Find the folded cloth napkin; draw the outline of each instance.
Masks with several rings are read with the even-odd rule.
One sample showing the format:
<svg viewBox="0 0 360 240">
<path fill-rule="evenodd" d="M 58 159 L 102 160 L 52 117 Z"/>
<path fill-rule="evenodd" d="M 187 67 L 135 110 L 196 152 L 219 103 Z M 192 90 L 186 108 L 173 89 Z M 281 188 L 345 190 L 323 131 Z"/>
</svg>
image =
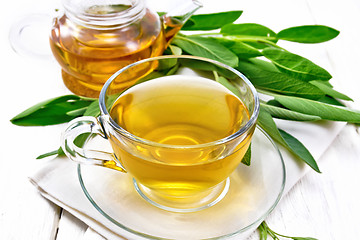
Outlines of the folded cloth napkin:
<svg viewBox="0 0 360 240">
<path fill-rule="evenodd" d="M 63 208 L 85 223 L 101 235 L 108 239 L 145 239 L 129 232 L 118 226 L 102 215 L 90 202 L 85 195 L 79 183 L 77 168 L 77 164 L 64 157 L 49 161 L 42 169 L 29 178 L 43 196 L 59 206 Z M 320 157 L 345 125 L 344 123 L 325 122 L 317 123 L 301 123 L 285 121 L 277 121 L 278 126 L 291 134 L 300 140 L 310 151 L 313 155 L 315 159 L 319 159 Z M 284 194 L 309 170 L 309 167 L 295 159 L 286 151 L 281 149 L 286 167 L 287 176 Z M 149 219 L 149 221 L 156 221 L 156 219 Z M 246 239 L 243 234 L 241 239 Z"/>
</svg>

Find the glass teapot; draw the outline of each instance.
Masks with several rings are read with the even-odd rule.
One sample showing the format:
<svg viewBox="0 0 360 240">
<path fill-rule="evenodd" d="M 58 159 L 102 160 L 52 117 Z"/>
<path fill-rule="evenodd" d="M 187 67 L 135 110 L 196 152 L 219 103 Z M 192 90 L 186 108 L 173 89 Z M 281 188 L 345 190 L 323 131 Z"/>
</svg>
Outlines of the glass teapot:
<svg viewBox="0 0 360 240">
<path fill-rule="evenodd" d="M 185 22 L 201 5 L 198 1 L 193 0 L 160 17 L 157 13 L 150 10 L 145 4 L 144 0 L 63 0 L 64 13 L 54 19 L 50 37 L 50 44 L 53 54 L 62 67 L 62 78 L 67 88 L 75 94 L 90 97 L 98 97 L 100 90 L 107 79 L 119 69 L 138 60 L 161 55 L 171 40 Z M 118 85 L 118 89 L 125 88 L 135 83 L 139 76 L 151 71 L 151 65 L 144 69 L 138 69 L 124 79 L 123 83 Z"/>
</svg>

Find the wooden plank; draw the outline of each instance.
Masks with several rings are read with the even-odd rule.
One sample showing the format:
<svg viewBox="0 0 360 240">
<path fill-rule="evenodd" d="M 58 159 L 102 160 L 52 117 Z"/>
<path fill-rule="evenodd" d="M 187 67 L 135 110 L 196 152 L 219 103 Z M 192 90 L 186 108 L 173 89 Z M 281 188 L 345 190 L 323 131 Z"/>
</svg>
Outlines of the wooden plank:
<svg viewBox="0 0 360 240">
<path fill-rule="evenodd" d="M 331 0 L 320 0 L 314 1 L 308 0 L 309 7 L 310 7 L 315 20 L 319 24 L 327 24 L 340 31 L 339 36 L 334 40 L 326 44 L 326 48 L 333 67 L 335 72 L 333 82 L 336 88 L 344 92 L 354 99 L 355 103 L 350 105 L 360 110 L 360 94 L 359 96 L 360 84 L 358 77 L 357 70 L 359 67 L 360 46 L 359 42 L 360 36 L 360 32 L 358 29 L 358 25 L 360 22 L 360 5 L 358 0 L 345 0 L 341 1 Z"/>
<path fill-rule="evenodd" d="M 88 227 L 81 221 L 69 213 L 67 211 L 63 210 L 61 216 L 58 227 L 58 231 L 57 233 L 56 240 L 70 240 L 68 239 L 75 240 L 84 240 L 83 236 Z"/>
<path fill-rule="evenodd" d="M 60 208 L 42 197 L 29 182 L 20 182 L 14 184 L 8 180 L 4 179 L 0 179 L 2 183 L 8 181 L 8 186 L 14 187 L 13 189 L 7 188 L 4 189 L 3 185 L 0 186 L 0 191 L 7 194 L 2 194 L 0 200 L 0 239 L 9 240 L 7 239 L 51 240 L 55 238 L 59 216 Z M 8 176 L 4 174 L 0 174 L 3 176 Z"/>
<path fill-rule="evenodd" d="M 96 232 L 90 228 L 88 228 L 85 233 L 83 237 L 83 240 L 105 240 L 105 238 L 100 235 Z"/>
<path fill-rule="evenodd" d="M 266 220 L 269 225 L 273 230 L 285 235 L 308 237 L 314 237 L 320 240 L 356 239 L 360 234 L 360 230 L 357 225 L 357 217 L 360 212 L 360 190 L 358 186 L 360 179 L 358 172 L 360 168 L 360 150 L 359 146 L 360 140 L 359 128 L 357 128 L 353 125 L 348 125 L 343 130 L 320 160 L 322 170 L 322 174 L 310 172 L 283 198 L 278 206 L 275 210 Z M 247 240 L 258 240 L 260 236 L 256 233 Z"/>
<path fill-rule="evenodd" d="M 360 235 L 359 228 L 355 226 L 357 222 L 355 218 L 360 212 L 358 203 L 360 199 L 360 191 L 356 186 L 360 181 L 358 173 L 360 166 L 359 161 L 360 157 L 359 142 L 360 144 L 359 128 L 349 124 L 340 134 L 319 161 L 322 173 L 309 172 L 282 200 L 273 213 L 268 217 L 267 222 L 273 230 L 286 235 L 297 236 L 309 236 L 327 240 L 344 239 L 357 239 Z M 360 109 L 359 105 L 360 101 L 358 92 L 360 88 L 354 69 L 358 68 L 359 45 L 357 42 L 360 37 L 360 31 L 354 31 L 356 23 L 360 23 L 360 4 L 354 0 L 335 1 L 310 0 L 306 2 L 314 24 L 321 24 L 336 28 L 342 32 L 335 40 L 319 45 L 303 46 L 301 55 L 309 58 L 329 70 L 334 77 L 331 81 L 337 89 L 346 93 L 357 101 L 352 106 Z M 291 18 L 303 13 L 304 8 L 299 8 L 298 14 L 292 7 L 282 8 L 294 15 Z M 256 233 L 248 239 L 251 240 L 259 239 L 259 235 Z M 322 47 L 324 49 L 321 55 L 317 56 Z"/>
</svg>

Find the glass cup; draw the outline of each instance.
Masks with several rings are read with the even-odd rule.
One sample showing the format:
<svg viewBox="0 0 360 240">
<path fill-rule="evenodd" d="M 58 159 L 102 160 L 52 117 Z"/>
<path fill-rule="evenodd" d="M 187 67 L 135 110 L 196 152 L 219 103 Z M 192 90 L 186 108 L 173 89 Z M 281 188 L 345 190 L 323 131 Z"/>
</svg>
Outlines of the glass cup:
<svg viewBox="0 0 360 240">
<path fill-rule="evenodd" d="M 142 60 L 124 67 L 113 75 L 105 84 L 100 94 L 99 101 L 100 117 L 80 117 L 70 122 L 62 136 L 62 148 L 68 157 L 77 162 L 107 167 L 129 174 L 133 179 L 135 189 L 146 201 L 162 209 L 177 212 L 193 212 L 212 206 L 221 200 L 226 194 L 230 184 L 229 176 L 241 162 L 250 145 L 259 111 L 259 100 L 256 90 L 246 77 L 235 69 L 214 60 L 191 56 L 163 56 Z M 110 143 L 113 153 L 92 149 L 76 144 L 76 140 L 85 134 L 89 136 L 101 136 Z M 123 91 L 116 86 L 128 76 L 144 69 L 150 70 L 140 74 L 135 85 Z"/>
</svg>

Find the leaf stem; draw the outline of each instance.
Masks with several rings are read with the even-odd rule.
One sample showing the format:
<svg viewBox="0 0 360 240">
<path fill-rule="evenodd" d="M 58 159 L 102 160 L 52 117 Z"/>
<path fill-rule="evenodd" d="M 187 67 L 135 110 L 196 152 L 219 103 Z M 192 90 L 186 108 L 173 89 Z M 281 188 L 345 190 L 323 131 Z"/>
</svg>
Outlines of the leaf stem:
<svg viewBox="0 0 360 240">
<path fill-rule="evenodd" d="M 219 82 L 219 77 L 217 72 L 216 71 L 212 71 L 214 75 L 216 81 Z"/>
<path fill-rule="evenodd" d="M 262 231 L 266 231 L 274 240 L 281 240 L 277 237 L 279 236 L 280 237 L 292 239 L 297 240 L 295 239 L 312 240 L 318 240 L 314 238 L 308 238 L 310 237 L 305 238 L 301 237 L 293 237 L 280 234 L 276 232 L 269 228 L 269 227 L 264 220 L 259 227 Z"/>
</svg>

